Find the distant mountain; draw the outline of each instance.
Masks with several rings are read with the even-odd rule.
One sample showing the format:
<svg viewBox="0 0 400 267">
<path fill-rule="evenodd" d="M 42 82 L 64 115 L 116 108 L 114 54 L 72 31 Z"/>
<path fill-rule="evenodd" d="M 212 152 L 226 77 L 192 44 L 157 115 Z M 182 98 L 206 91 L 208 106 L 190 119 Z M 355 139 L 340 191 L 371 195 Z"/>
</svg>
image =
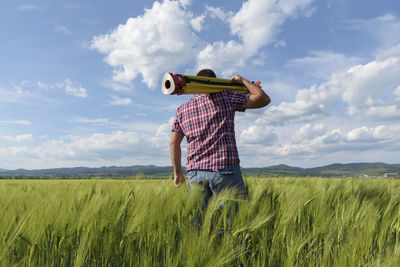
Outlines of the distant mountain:
<svg viewBox="0 0 400 267">
<path fill-rule="evenodd" d="M 400 164 L 372 163 L 359 163 L 341 164 L 338 163 L 330 165 L 312 168 L 306 168 L 294 167 L 282 164 L 280 165 L 275 165 L 263 168 L 242 168 L 245 177 L 280 177 L 285 176 L 308 177 L 338 177 L 347 176 L 351 177 L 370 176 L 381 176 L 385 173 L 398 173 L 400 176 Z M 135 166 L 117 166 L 94 168 L 83 167 L 69 168 L 61 168 L 37 170 L 28 170 L 24 169 L 10 170 L 0 169 L 0 178 L 16 177 L 27 178 L 31 177 L 46 178 L 79 178 L 102 177 L 108 177 L 115 178 L 122 177 L 163 178 L 172 176 L 173 170 L 172 166 L 163 167 L 151 165 L 137 165 Z"/>
<path fill-rule="evenodd" d="M 400 164 L 372 163 L 357 163 L 341 164 L 337 163 L 329 165 L 320 167 L 310 168 L 298 168 L 285 165 L 280 165 L 272 166 L 264 168 L 248 168 L 243 170 L 244 174 L 248 176 L 299 176 L 303 177 L 307 176 L 316 177 L 340 177 L 344 176 L 359 177 L 364 175 L 371 176 L 382 176 L 386 173 L 398 173 L 400 176 Z"/>
<path fill-rule="evenodd" d="M 49 177 L 53 176 L 60 177 L 81 177 L 104 176 L 112 177 L 119 176 L 117 177 L 136 176 L 155 176 L 170 175 L 173 171 L 173 167 L 160 167 L 152 165 L 143 166 L 139 165 L 137 166 L 117 167 L 117 166 L 94 168 L 83 167 L 67 168 L 56 168 L 52 169 L 32 170 L 21 169 L 13 170 L 7 170 L 1 173 L 0 175 L 5 176 L 26 176 Z"/>
</svg>

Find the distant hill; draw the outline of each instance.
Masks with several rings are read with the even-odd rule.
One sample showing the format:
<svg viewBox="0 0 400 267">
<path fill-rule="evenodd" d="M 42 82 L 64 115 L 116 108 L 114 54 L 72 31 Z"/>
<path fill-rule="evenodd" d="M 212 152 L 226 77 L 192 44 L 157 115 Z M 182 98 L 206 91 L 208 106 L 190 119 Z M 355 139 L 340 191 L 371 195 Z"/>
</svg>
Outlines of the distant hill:
<svg viewBox="0 0 400 267">
<path fill-rule="evenodd" d="M 320 167 L 310 168 L 303 168 L 293 167 L 285 165 L 280 165 L 272 166 L 264 168 L 247 168 L 243 170 L 244 174 L 247 176 L 299 176 L 303 177 L 307 176 L 316 177 L 340 177 L 344 176 L 359 177 L 364 175 L 371 176 L 382 176 L 386 173 L 398 173 L 400 176 L 400 164 L 372 163 L 357 163 L 341 164 L 338 163 Z"/>
<path fill-rule="evenodd" d="M 138 165 L 134 166 L 125 166 L 119 167 L 115 166 L 95 168 L 82 167 L 68 168 L 61 168 L 37 170 L 28 170 L 24 169 L 10 170 L 0 169 L 0 178 L 76 178 L 105 177 L 109 177 L 113 178 L 122 177 L 155 178 L 163 178 L 172 176 L 173 170 L 172 166 L 162 167 L 151 165 Z M 280 165 L 275 165 L 263 168 L 243 168 L 243 173 L 245 177 L 280 177 L 284 176 L 299 177 L 340 177 L 344 176 L 355 177 L 359 177 L 363 175 L 374 176 L 381 176 L 385 173 L 398 173 L 400 176 L 400 164 L 372 163 L 361 163 L 339 164 L 338 163 L 325 166 L 312 168 L 306 168 L 294 167 L 282 164 Z"/>
<path fill-rule="evenodd" d="M 13 170 L 7 170 L 0 173 L 0 176 L 23 176 L 46 177 L 86 177 L 99 176 L 116 177 L 139 176 L 169 176 L 173 171 L 173 167 L 160 167 L 152 165 L 143 166 L 137 165 L 138 166 L 117 167 L 117 166 L 94 168 L 83 167 L 67 168 L 56 168 L 52 169 L 32 170 L 21 169 Z"/>
</svg>

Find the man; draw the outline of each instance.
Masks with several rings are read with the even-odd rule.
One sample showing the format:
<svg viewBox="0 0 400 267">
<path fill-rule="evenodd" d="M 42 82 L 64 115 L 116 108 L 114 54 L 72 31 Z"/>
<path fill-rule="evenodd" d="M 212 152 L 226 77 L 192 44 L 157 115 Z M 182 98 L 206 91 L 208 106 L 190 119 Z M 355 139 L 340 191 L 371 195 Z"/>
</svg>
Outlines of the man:
<svg viewBox="0 0 400 267">
<path fill-rule="evenodd" d="M 197 94 L 178 108 L 172 128 L 170 144 L 171 157 L 174 170 L 174 185 L 178 186 L 185 182 L 181 166 L 181 143 L 185 135 L 188 144 L 187 151 L 187 161 L 186 168 L 189 179 L 188 185 L 191 189 L 195 185 L 202 185 L 205 195 L 202 208 L 205 208 L 211 196 L 216 194 L 227 188 L 234 188 L 246 198 L 246 192 L 239 164 L 239 158 L 236 144 L 234 128 L 234 115 L 236 111 L 244 111 L 248 109 L 260 108 L 269 104 L 271 100 L 267 94 L 260 87 L 238 75 L 231 77 L 231 81 L 242 84 L 248 88 L 250 94 L 242 94 L 226 90 L 212 94 Z M 216 77 L 215 73 L 209 69 L 204 69 L 198 72 L 197 76 Z"/>
</svg>

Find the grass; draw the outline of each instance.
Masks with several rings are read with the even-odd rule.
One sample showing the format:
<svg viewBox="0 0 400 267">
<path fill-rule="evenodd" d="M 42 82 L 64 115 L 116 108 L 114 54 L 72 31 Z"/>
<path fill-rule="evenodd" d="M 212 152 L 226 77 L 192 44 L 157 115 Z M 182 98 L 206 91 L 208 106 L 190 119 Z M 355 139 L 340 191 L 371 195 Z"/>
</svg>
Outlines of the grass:
<svg viewBox="0 0 400 267">
<path fill-rule="evenodd" d="M 248 266 L 400 266 L 400 180 L 378 179 L 262 178 L 249 178 L 245 180 L 250 198 L 246 201 L 234 199 L 232 192 L 226 192 L 210 202 L 206 212 L 201 215 L 201 194 L 197 191 L 189 191 L 186 186 L 175 188 L 170 180 L 0 180 L 0 266 L 235 266 L 241 264 Z M 226 230 L 224 235 L 215 234 L 220 230 Z M 220 208 L 221 200 L 225 202 L 225 208 Z M 240 209 L 234 213 L 236 202 Z"/>
</svg>

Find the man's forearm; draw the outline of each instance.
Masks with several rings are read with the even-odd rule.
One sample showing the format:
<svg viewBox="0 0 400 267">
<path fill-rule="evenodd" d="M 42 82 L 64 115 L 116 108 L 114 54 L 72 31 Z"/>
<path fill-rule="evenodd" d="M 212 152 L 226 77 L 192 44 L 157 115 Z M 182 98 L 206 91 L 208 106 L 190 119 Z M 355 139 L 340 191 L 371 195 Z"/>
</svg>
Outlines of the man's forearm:
<svg viewBox="0 0 400 267">
<path fill-rule="evenodd" d="M 264 95 L 265 93 L 261 88 L 253 83 L 242 77 L 241 76 L 241 81 L 244 86 L 248 89 L 250 94 L 253 95 Z"/>
<path fill-rule="evenodd" d="M 173 163 L 174 175 L 178 175 L 182 173 L 181 160 L 181 149 L 180 145 L 176 144 L 171 144 L 170 146 L 172 165 Z"/>
</svg>

